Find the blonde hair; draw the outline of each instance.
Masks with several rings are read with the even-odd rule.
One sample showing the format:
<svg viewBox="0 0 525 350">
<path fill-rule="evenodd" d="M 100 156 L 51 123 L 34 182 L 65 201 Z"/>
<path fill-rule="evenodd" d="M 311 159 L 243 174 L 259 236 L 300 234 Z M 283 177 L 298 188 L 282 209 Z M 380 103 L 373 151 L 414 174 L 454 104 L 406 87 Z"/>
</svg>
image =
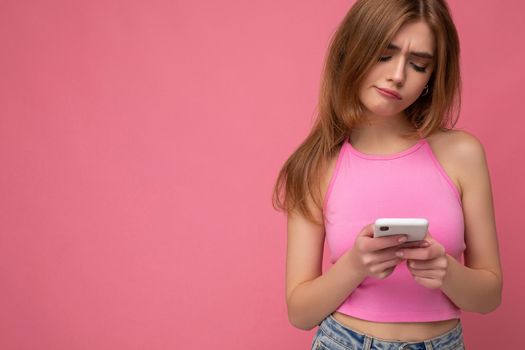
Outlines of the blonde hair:
<svg viewBox="0 0 525 350">
<path fill-rule="evenodd" d="M 331 158 L 336 154 L 353 127 L 364 122 L 363 115 L 364 107 L 358 98 L 359 87 L 369 71 L 379 60 L 382 54 L 399 29 L 406 23 L 422 20 L 429 25 L 435 40 L 434 68 L 428 82 L 429 94 L 420 97 L 411 105 L 405 109 L 406 118 L 414 127 L 414 131 L 404 135 L 409 138 L 425 137 L 437 130 L 448 131 L 454 115 L 452 129 L 458 120 L 461 103 L 460 52 L 458 35 L 447 4 L 444 0 L 358 0 L 347 13 L 331 38 L 322 73 L 315 124 L 306 138 L 285 162 L 279 173 L 273 190 L 272 203 L 275 209 L 284 210 L 288 214 L 296 210 L 310 220 L 318 224 L 324 224 L 316 219 L 306 201 L 309 197 L 319 210 L 323 210 L 321 187 L 321 178 Z"/>
</svg>

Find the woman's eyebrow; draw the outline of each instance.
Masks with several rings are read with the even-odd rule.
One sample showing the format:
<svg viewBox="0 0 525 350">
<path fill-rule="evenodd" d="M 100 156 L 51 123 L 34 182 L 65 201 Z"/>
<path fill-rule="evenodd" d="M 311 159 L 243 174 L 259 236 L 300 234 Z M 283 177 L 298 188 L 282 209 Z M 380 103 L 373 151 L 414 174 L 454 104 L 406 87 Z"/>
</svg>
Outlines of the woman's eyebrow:
<svg viewBox="0 0 525 350">
<path fill-rule="evenodd" d="M 410 51 L 410 55 L 422 58 L 431 59 L 435 58 L 434 57 L 433 55 L 427 52 L 418 52 Z M 392 50 L 399 51 L 401 50 L 399 46 L 397 46 L 394 44 L 390 43 L 387 48 Z"/>
</svg>

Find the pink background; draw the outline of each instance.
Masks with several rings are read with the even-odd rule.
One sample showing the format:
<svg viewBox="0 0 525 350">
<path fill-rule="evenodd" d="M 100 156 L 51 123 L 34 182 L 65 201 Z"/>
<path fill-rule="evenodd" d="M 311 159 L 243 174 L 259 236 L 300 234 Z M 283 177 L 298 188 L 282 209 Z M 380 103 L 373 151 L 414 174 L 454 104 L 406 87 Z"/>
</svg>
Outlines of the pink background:
<svg viewBox="0 0 525 350">
<path fill-rule="evenodd" d="M 315 330 L 306 332 L 292 327 L 288 322 L 285 301 L 286 217 L 271 208 L 271 191 L 280 166 L 311 129 L 322 62 L 330 35 L 353 2 L 347 1 L 129 1 L 3 1 L 0 6 L 0 109 L 0 349 L 308 349 Z M 518 0 L 499 2 L 450 1 L 462 42 L 463 110 L 458 126 L 478 136 L 484 145 L 490 166 L 500 246 L 505 276 L 503 305 L 488 316 L 464 312 L 462 319 L 467 347 L 474 349 L 491 349 L 521 341 L 524 303 L 522 205 L 525 199 L 523 87 L 525 83 L 524 4 Z"/>
</svg>

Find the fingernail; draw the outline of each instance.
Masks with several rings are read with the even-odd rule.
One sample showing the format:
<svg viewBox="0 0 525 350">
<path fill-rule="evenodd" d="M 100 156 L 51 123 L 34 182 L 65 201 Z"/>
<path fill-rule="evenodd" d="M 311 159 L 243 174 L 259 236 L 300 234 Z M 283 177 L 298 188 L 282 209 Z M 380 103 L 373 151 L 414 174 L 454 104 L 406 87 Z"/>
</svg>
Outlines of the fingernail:
<svg viewBox="0 0 525 350">
<path fill-rule="evenodd" d="M 402 251 L 399 251 L 395 253 L 397 257 L 398 256 L 399 257 L 403 257 L 403 255 L 404 255 Z"/>
<path fill-rule="evenodd" d="M 400 238 L 399 237 L 398 242 L 402 243 L 400 242 L 404 242 L 408 239 L 406 238 L 408 237 L 404 236 Z"/>
</svg>

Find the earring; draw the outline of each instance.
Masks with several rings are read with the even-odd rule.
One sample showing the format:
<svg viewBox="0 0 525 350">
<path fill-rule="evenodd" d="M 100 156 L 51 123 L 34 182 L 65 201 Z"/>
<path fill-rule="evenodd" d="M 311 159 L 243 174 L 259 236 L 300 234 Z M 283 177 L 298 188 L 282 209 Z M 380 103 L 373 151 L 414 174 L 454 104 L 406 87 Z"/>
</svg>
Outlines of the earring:
<svg viewBox="0 0 525 350">
<path fill-rule="evenodd" d="M 424 94 L 423 92 L 421 96 L 423 96 L 427 95 L 427 94 L 429 90 L 429 88 L 427 84 L 425 87 Z"/>
</svg>

